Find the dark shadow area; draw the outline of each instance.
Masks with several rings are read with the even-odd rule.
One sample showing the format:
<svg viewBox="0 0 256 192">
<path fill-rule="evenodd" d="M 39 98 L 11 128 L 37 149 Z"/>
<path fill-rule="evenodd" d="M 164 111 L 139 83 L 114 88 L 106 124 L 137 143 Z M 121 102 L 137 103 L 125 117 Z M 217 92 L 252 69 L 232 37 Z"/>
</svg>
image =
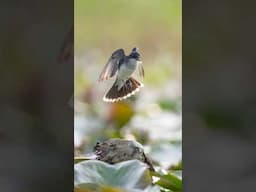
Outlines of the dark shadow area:
<svg viewBox="0 0 256 192">
<path fill-rule="evenodd" d="M 54 1 L 36 1 L 28 0 L 14 3 L 13 1 L 1 1 L 0 6 L 0 19 L 1 23 L 0 38 L 0 136 L 0 191 L 7 192 L 26 192 L 67 191 L 69 192 L 73 190 L 73 109 L 70 103 L 73 93 L 73 47 L 73 34 L 68 39 L 68 33 L 72 27 L 74 11 L 73 1 L 69 0 L 62 1 L 58 0 Z"/>
<path fill-rule="evenodd" d="M 251 2 L 231 1 L 183 1 L 183 125 L 184 191 L 205 191 L 209 192 L 214 191 L 222 192 L 251 191 L 255 190 L 256 176 L 256 161 L 255 144 L 256 132 L 255 126 L 256 116 L 255 110 L 256 106 L 255 77 L 254 73 L 256 69 L 255 60 L 255 30 L 254 11 L 255 3 Z"/>
</svg>

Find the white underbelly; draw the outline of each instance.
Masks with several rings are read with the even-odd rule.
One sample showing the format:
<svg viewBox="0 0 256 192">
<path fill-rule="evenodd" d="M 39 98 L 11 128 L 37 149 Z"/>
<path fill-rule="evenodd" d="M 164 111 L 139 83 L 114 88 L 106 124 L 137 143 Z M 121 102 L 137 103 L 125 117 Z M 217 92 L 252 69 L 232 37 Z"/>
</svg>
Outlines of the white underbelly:
<svg viewBox="0 0 256 192">
<path fill-rule="evenodd" d="M 137 61 L 134 59 L 130 59 L 130 61 L 128 65 L 121 65 L 121 66 L 118 72 L 118 78 L 120 79 L 124 79 L 124 80 L 129 78 L 133 73 L 135 70 L 137 65 Z"/>
</svg>

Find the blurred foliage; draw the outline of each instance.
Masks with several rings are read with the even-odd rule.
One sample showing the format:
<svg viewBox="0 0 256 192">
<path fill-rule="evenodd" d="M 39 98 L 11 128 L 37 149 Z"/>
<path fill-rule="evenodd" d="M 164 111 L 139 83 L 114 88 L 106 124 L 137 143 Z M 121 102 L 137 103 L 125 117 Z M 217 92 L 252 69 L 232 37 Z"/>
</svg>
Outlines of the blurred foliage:
<svg viewBox="0 0 256 192">
<path fill-rule="evenodd" d="M 176 101 L 168 99 L 162 99 L 159 101 L 159 105 L 162 109 L 167 110 L 178 111 L 180 108 L 179 103 Z"/>
<path fill-rule="evenodd" d="M 75 167 L 86 160 L 85 155 L 91 152 L 97 141 L 102 141 L 111 138 L 122 138 L 135 140 L 143 144 L 145 152 L 150 156 L 157 170 L 159 181 L 157 187 L 161 186 L 161 191 L 173 191 L 181 189 L 180 183 L 174 179 L 181 180 L 182 170 L 181 157 L 181 79 L 181 8 L 182 2 L 178 0 L 140 0 L 136 1 L 118 0 L 101 1 L 75 0 L 74 46 L 75 62 L 74 72 L 75 76 L 74 87 L 75 135 Z M 142 57 L 145 74 L 145 79 L 137 79 L 143 82 L 145 86 L 134 96 L 119 103 L 106 103 L 102 101 L 102 97 L 112 84 L 114 80 L 110 80 L 100 83 L 97 80 L 100 73 L 114 49 L 123 48 L 127 55 L 134 46 L 139 47 Z M 107 185 L 96 186 L 90 184 L 89 188 L 93 187 L 100 191 L 121 191 L 109 182 Z M 149 188 L 142 191 L 154 192 L 158 189 Z M 110 175 L 116 171 L 112 170 Z"/>
<path fill-rule="evenodd" d="M 176 171 L 181 170 L 182 170 L 182 162 L 181 160 L 178 164 L 171 166 L 171 168 L 169 169 L 174 170 L 178 170 Z"/>
<path fill-rule="evenodd" d="M 115 126 L 118 128 L 120 128 L 124 126 L 131 118 L 134 114 L 134 110 L 129 104 L 120 102 L 118 103 L 114 103 L 111 107 L 109 113 L 108 121 L 115 123 Z"/>
<path fill-rule="evenodd" d="M 181 47 L 180 39 L 181 37 L 181 1 L 177 0 L 163 0 L 159 1 L 149 0 L 132 1 L 122 0 L 115 0 L 103 1 L 97 0 L 93 1 L 85 0 L 75 0 L 75 40 L 80 43 L 75 43 L 75 50 L 78 54 L 84 48 L 92 48 L 99 47 L 104 48 L 109 47 L 114 47 L 122 43 L 124 46 L 136 44 L 146 44 L 142 47 L 146 47 L 149 49 L 153 49 L 156 47 L 150 47 L 152 44 L 164 46 L 171 48 L 175 51 L 179 51 L 176 46 Z"/>
<path fill-rule="evenodd" d="M 88 161 L 84 161 L 75 165 L 75 174 L 74 178 L 75 186 L 81 188 L 86 188 L 84 189 L 91 188 L 96 189 L 103 186 L 112 186 L 125 189 L 131 191 L 137 189 L 143 189 L 147 188 L 147 186 L 151 185 L 151 179 L 149 171 L 146 166 L 142 163 L 136 160 L 127 161 L 115 164 L 116 165 L 111 165 L 104 162 L 99 161 L 95 160 Z"/>
<path fill-rule="evenodd" d="M 85 190 L 92 191 L 104 191 L 109 192 L 113 191 L 146 192 L 160 192 L 160 189 L 157 185 L 165 189 L 168 189 L 172 191 L 182 191 L 182 183 L 180 178 L 171 173 L 163 174 L 152 172 L 150 173 L 146 166 L 141 162 L 136 160 L 132 160 L 119 163 L 112 165 L 107 164 L 107 163 L 95 160 L 81 162 L 75 165 L 75 174 L 74 178 L 75 184 L 75 191 L 81 191 Z M 158 181 L 152 181 L 151 176 L 155 177 Z"/>
</svg>

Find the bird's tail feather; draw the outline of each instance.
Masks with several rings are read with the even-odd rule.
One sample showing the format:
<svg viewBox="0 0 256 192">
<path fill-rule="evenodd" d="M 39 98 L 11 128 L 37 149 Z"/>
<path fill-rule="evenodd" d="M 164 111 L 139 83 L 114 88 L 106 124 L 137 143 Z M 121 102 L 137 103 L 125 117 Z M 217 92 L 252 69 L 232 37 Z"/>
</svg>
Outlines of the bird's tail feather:
<svg viewBox="0 0 256 192">
<path fill-rule="evenodd" d="M 124 84 L 119 90 L 118 87 L 117 81 L 115 82 L 111 88 L 102 99 L 106 102 L 115 102 L 120 101 L 129 97 L 133 95 L 137 92 L 139 91 L 140 87 L 143 87 L 143 84 L 135 79 L 131 77 L 124 83 Z"/>
</svg>

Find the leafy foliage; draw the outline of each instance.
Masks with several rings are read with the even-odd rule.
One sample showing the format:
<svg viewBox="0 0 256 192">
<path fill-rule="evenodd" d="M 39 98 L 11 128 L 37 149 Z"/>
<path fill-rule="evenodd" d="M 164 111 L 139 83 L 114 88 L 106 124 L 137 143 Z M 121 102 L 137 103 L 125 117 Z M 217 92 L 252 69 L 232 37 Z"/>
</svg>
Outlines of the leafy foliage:
<svg viewBox="0 0 256 192">
<path fill-rule="evenodd" d="M 174 175 L 170 173 L 162 175 L 158 173 L 154 173 L 152 174 L 160 179 L 155 183 L 162 187 L 166 189 L 170 189 L 172 191 L 178 192 L 182 191 L 182 183 L 181 179 Z"/>
<path fill-rule="evenodd" d="M 165 174 L 161 174 L 156 172 L 150 172 L 145 164 L 137 160 L 132 160 L 126 161 L 112 165 L 106 163 L 101 161 L 95 160 L 85 160 L 75 164 L 74 172 L 75 176 L 74 177 L 75 191 L 79 192 L 92 191 L 121 192 L 125 191 L 134 192 L 160 192 L 160 187 L 164 189 L 168 189 L 172 191 L 178 192 L 182 190 L 182 183 L 181 179 L 173 174 L 169 173 Z M 154 183 L 151 176 L 157 178 L 157 181 Z"/>
<path fill-rule="evenodd" d="M 95 160 L 88 160 L 90 161 L 85 161 L 75 164 L 75 169 L 74 183 L 77 188 L 90 189 L 97 189 L 108 186 L 127 190 L 131 191 L 132 190 L 143 190 L 147 188 L 151 184 L 151 180 L 150 173 L 147 167 L 141 162 L 137 160 L 132 160 L 119 163 L 112 165 L 106 163 L 101 161 Z"/>
</svg>

